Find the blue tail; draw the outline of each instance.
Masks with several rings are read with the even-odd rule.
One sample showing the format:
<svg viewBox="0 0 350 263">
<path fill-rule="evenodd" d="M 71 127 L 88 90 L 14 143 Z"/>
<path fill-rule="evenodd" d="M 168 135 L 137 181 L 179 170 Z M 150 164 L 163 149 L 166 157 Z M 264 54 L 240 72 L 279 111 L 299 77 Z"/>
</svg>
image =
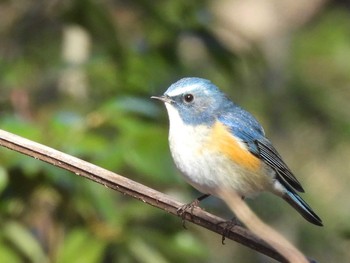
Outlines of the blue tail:
<svg viewBox="0 0 350 263">
<path fill-rule="evenodd" d="M 283 196 L 284 200 L 285 200 L 299 212 L 305 219 L 314 224 L 319 226 L 323 226 L 322 221 L 313 211 L 309 205 L 296 193 L 289 190 L 287 190 L 285 194 Z"/>
</svg>

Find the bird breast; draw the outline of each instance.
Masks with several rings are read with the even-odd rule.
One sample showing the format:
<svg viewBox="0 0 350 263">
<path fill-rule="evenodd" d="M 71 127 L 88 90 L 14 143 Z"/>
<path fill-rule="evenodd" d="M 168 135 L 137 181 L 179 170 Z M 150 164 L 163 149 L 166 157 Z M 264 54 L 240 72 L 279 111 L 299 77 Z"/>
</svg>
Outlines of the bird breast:
<svg viewBox="0 0 350 263">
<path fill-rule="evenodd" d="M 266 189 L 267 185 L 272 183 L 261 173 L 260 161 L 243 148 L 242 142 L 228 143 L 222 135 L 229 136 L 220 127 L 201 125 L 192 125 L 184 123 L 177 111 L 172 105 L 167 105 L 170 122 L 169 137 L 170 148 L 175 164 L 184 176 L 187 182 L 203 193 L 216 195 L 215 193 L 219 188 L 226 187 L 236 190 L 241 195 L 248 196 Z M 217 136 L 223 139 L 220 140 Z"/>
</svg>

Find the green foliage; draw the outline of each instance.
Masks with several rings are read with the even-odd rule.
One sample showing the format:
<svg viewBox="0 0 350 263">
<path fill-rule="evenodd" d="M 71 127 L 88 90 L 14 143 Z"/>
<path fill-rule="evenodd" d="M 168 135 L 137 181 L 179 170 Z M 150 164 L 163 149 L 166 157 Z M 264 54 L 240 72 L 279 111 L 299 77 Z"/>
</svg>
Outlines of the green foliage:
<svg viewBox="0 0 350 263">
<path fill-rule="evenodd" d="M 160 94 L 174 81 L 184 76 L 198 76 L 210 79 L 221 87 L 238 102 L 251 111 L 263 122 L 266 130 L 308 189 L 310 203 L 325 221 L 326 228 L 316 230 L 287 207 L 270 197 L 251 202 L 254 209 L 267 221 L 289 234 L 307 255 L 324 261 L 345 262 L 349 252 L 341 246 L 324 248 L 330 239 L 335 244 L 343 240 L 336 233 L 348 233 L 350 226 L 347 220 L 350 210 L 340 208 L 348 206 L 348 162 L 350 130 L 349 114 L 350 24 L 350 11 L 328 6 L 302 28 L 289 32 L 289 42 L 284 54 L 288 61 L 273 61 L 264 47 L 276 48 L 274 41 L 256 42 L 245 48 L 237 48 L 218 33 L 221 28 L 214 19 L 212 6 L 205 1 L 111 1 L 76 0 L 47 2 L 23 1 L 21 7 L 12 1 L 1 2 L 0 9 L 5 7 L 0 16 L 0 122 L 3 129 L 68 153 L 162 191 L 186 196 L 185 200 L 190 200 L 186 184 L 178 177 L 169 152 L 167 141 L 168 125 L 165 109 L 149 97 Z M 223 254 L 218 255 L 219 236 L 216 241 L 207 236 L 205 230 L 182 229 L 181 220 L 82 178 L 28 157 L 0 148 L 0 257 L 2 262 L 139 262 L 143 263 L 188 262 L 210 262 L 219 258 L 221 262 L 232 262 L 233 258 L 244 259 L 247 252 L 241 251 L 240 246 L 231 243 L 219 249 Z M 250 263 L 254 256 L 260 262 L 255 252 L 249 251 L 252 256 L 245 260 Z M 209 211 L 215 210 L 215 204 L 205 203 Z M 345 222 L 341 229 L 336 223 L 338 219 Z"/>
<path fill-rule="evenodd" d="M 107 243 L 102 240 L 96 239 L 96 237 L 92 236 L 84 229 L 76 228 L 68 233 L 66 237 L 64 243 L 60 249 L 59 254 L 57 261 L 62 263 L 67 262 L 82 262 L 80 263 L 89 262 L 101 262 L 103 259 L 103 251 L 106 247 Z"/>
</svg>

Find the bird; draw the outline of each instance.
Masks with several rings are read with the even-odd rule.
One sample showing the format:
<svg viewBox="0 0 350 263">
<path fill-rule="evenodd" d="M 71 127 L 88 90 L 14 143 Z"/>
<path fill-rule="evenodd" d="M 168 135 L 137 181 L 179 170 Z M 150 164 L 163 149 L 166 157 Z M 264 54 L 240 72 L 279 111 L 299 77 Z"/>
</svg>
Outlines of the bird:
<svg viewBox="0 0 350 263">
<path fill-rule="evenodd" d="M 299 196 L 298 192 L 304 192 L 302 185 L 296 178 L 265 134 L 264 129 L 253 115 L 236 104 L 212 82 L 206 79 L 195 77 L 188 77 L 181 79 L 174 83 L 160 96 L 152 96 L 151 98 L 164 102 L 169 118 L 169 143 L 171 154 L 176 166 L 184 177 L 187 182 L 203 194 L 195 201 L 199 201 L 211 195 L 218 197 L 217 190 L 223 188 L 234 191 L 243 198 L 255 197 L 262 192 L 270 192 L 283 199 L 295 209 L 309 222 L 318 226 L 323 226 L 322 220 L 303 199 Z"/>
</svg>

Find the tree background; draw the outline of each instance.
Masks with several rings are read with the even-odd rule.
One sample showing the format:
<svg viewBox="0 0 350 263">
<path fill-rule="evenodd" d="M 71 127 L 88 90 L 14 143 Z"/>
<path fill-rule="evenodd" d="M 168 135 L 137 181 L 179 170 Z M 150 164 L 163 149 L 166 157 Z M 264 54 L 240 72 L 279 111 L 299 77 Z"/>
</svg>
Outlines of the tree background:
<svg viewBox="0 0 350 263">
<path fill-rule="evenodd" d="M 184 202 L 191 200 L 199 194 L 183 181 L 172 162 L 167 144 L 168 122 L 164 106 L 151 100 L 149 96 L 162 94 L 172 82 L 186 76 L 197 76 L 209 79 L 224 90 L 236 102 L 254 114 L 263 125 L 268 135 L 307 191 L 303 196 L 324 221 L 325 228 L 318 228 L 308 223 L 284 202 L 268 194 L 247 202 L 258 215 L 288 238 L 307 255 L 323 262 L 347 262 L 350 258 L 349 244 L 350 230 L 349 176 L 350 164 L 350 8 L 348 1 L 280 1 L 274 0 L 220 1 L 64 0 L 60 1 L 2 0 L 0 6 L 0 128 L 73 155 L 169 194 Z M 182 228 L 181 220 L 75 175 L 11 151 L 0 148 L 0 257 L 3 262 L 153 262 L 272 262 L 272 260 L 229 240 L 221 246 L 221 237 L 188 223 L 188 230 Z M 228 218 L 233 217 L 222 202 L 212 197 L 201 205 L 207 210 Z"/>
</svg>

